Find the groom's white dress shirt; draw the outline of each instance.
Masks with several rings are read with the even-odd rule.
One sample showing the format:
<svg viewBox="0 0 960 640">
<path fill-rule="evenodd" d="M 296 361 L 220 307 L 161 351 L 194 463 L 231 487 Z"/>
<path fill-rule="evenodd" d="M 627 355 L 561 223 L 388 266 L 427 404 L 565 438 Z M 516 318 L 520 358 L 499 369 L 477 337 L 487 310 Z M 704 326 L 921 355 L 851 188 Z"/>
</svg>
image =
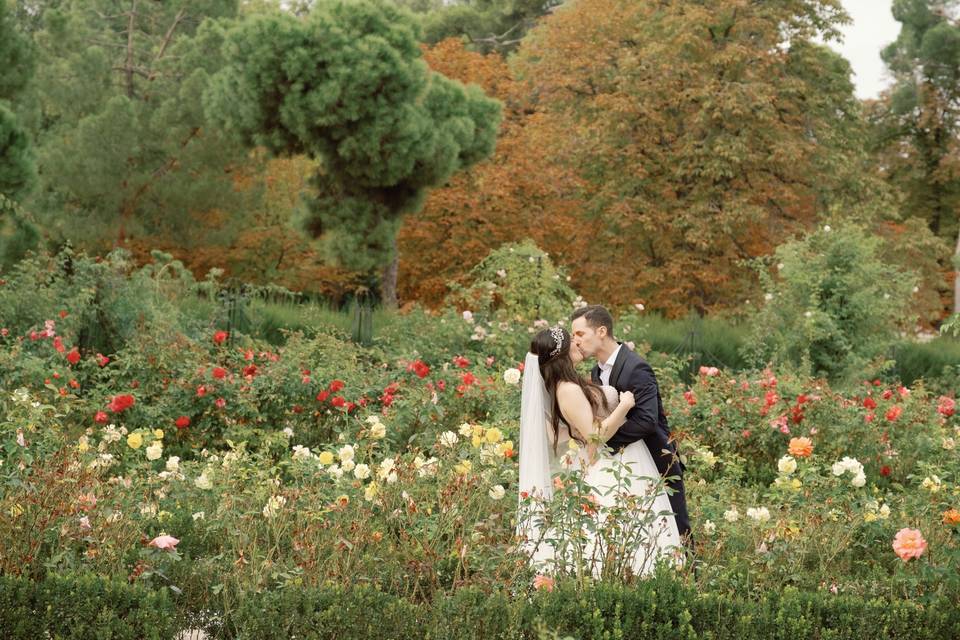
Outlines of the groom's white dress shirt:
<svg viewBox="0 0 960 640">
<path fill-rule="evenodd" d="M 614 364 L 622 345 L 618 345 L 617 347 L 605 363 L 599 364 L 600 370 L 600 378 L 602 385 L 610 385 L 610 378 Z"/>
</svg>

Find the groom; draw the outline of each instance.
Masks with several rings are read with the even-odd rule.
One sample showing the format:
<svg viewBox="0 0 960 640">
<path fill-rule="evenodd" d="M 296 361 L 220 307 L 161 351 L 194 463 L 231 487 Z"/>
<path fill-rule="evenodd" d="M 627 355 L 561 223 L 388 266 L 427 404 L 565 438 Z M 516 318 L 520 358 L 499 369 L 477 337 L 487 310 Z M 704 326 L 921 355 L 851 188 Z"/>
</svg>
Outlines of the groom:
<svg viewBox="0 0 960 640">
<path fill-rule="evenodd" d="M 673 491 L 669 498 L 672 509 L 675 513 L 678 530 L 689 549 L 693 547 L 682 478 L 683 465 L 676 454 L 676 446 L 670 439 L 670 430 L 665 416 L 656 378 L 650 365 L 633 351 L 613 338 L 613 318 L 604 306 L 590 305 L 576 309 L 571 318 L 571 334 L 574 345 L 580 349 L 585 357 L 594 357 L 598 363 L 592 369 L 593 383 L 613 386 L 618 392 L 631 391 L 635 398 L 635 407 L 628 412 L 626 421 L 606 444 L 617 451 L 641 438 L 647 446 L 662 477 L 678 476 L 667 484 Z"/>
</svg>

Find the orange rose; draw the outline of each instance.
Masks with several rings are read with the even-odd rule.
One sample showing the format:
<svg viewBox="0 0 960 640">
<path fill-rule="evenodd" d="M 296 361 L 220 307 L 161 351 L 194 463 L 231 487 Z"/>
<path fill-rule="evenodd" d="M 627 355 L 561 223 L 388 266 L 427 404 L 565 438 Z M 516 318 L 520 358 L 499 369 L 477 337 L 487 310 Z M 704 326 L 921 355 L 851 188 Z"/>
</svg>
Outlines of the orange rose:
<svg viewBox="0 0 960 640">
<path fill-rule="evenodd" d="M 789 440 L 788 452 L 795 457 L 809 457 L 813 451 L 813 443 L 809 438 L 803 437 L 796 437 Z"/>
<path fill-rule="evenodd" d="M 955 525 L 960 524 L 960 511 L 952 508 L 947 510 L 943 514 L 943 523 L 947 525 Z"/>
</svg>

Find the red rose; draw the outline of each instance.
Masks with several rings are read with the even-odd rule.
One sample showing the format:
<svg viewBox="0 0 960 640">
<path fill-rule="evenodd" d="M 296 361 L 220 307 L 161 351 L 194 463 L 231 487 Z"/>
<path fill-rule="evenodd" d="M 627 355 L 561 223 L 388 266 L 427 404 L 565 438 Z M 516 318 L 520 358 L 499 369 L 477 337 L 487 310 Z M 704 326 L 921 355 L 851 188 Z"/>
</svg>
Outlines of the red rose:
<svg viewBox="0 0 960 640">
<path fill-rule="evenodd" d="M 688 404 L 688 405 L 693 406 L 697 404 L 697 400 L 693 391 L 689 390 L 683 393 L 684 398 Z"/>
<path fill-rule="evenodd" d="M 66 349 L 65 348 L 60 337 L 56 336 L 53 341 L 53 345 L 56 351 L 60 353 L 64 353 Z"/>
<path fill-rule="evenodd" d="M 413 371 L 420 379 L 424 378 L 428 375 L 430 371 L 429 366 L 424 363 L 418 359 L 408 365 L 407 371 Z"/>
<path fill-rule="evenodd" d="M 187 428 L 190 424 L 190 418 L 186 416 L 179 416 L 175 421 L 175 425 L 178 429 L 182 429 Z"/>
<path fill-rule="evenodd" d="M 869 410 L 877 409 L 877 404 L 873 398 L 868 397 L 863 400 L 863 407 Z"/>
<path fill-rule="evenodd" d="M 946 396 L 941 396 L 938 401 L 937 412 L 946 417 L 950 417 L 954 415 L 956 407 L 956 403 L 953 398 Z"/>
<path fill-rule="evenodd" d="M 333 380 L 329 386 L 329 391 L 332 393 L 336 393 L 343 389 L 345 386 L 344 382 L 340 380 Z"/>
<path fill-rule="evenodd" d="M 880 469 L 880 475 L 884 477 L 888 477 L 891 473 L 891 469 L 888 465 L 883 465 Z"/>
<path fill-rule="evenodd" d="M 455 366 L 459 368 L 466 368 L 470 366 L 470 363 L 468 359 L 462 356 L 458 355 L 459 356 L 454 357 L 452 361 Z"/>
<path fill-rule="evenodd" d="M 242 372 L 245 377 L 248 376 L 252 377 L 256 375 L 258 370 L 256 364 L 252 364 L 243 368 Z"/>
<path fill-rule="evenodd" d="M 226 405 L 226 400 L 223 398 L 218 398 L 215 402 L 215 406 L 221 409 L 225 407 Z"/>
<path fill-rule="evenodd" d="M 324 391 L 319 392 L 316 397 L 316 400 L 320 402 L 325 402 L 328 398 L 330 394 L 330 392 L 326 390 L 322 390 Z"/>
<path fill-rule="evenodd" d="M 76 380 L 72 378 L 69 382 L 69 384 L 72 388 L 76 389 L 80 387 L 80 383 Z"/>
<path fill-rule="evenodd" d="M 101 424 L 106 424 L 108 421 L 108 416 L 106 412 L 102 411 L 97 411 L 94 417 L 94 422 Z"/>
<path fill-rule="evenodd" d="M 444 391 L 445 389 L 445 381 L 443 380 L 439 380 L 437 384 L 437 386 L 440 391 Z"/>
<path fill-rule="evenodd" d="M 215 344 L 219 345 L 226 341 L 229 337 L 229 333 L 225 331 L 220 330 L 220 331 L 215 332 L 213 336 L 213 340 Z"/>
<path fill-rule="evenodd" d="M 98 366 L 102 367 L 106 366 L 110 361 L 110 358 L 99 353 L 97 353 L 96 355 Z"/>
<path fill-rule="evenodd" d="M 199 385 L 197 388 L 196 393 L 197 397 L 201 397 L 205 396 L 207 391 L 204 385 Z"/>
<path fill-rule="evenodd" d="M 111 412 L 118 413 L 123 411 L 131 407 L 135 404 L 135 398 L 131 395 L 127 394 L 123 394 L 112 397 L 110 404 L 109 402 L 108 408 Z"/>
<path fill-rule="evenodd" d="M 384 394 L 380 399 L 381 403 L 384 407 L 388 407 L 392 405 L 394 398 L 392 395 Z"/>
<path fill-rule="evenodd" d="M 356 404 L 352 402 L 347 402 L 346 404 L 346 408 L 347 412 L 351 412 L 352 411 L 356 408 Z"/>
<path fill-rule="evenodd" d="M 334 396 L 331 401 L 331 405 L 335 407 L 341 408 L 345 406 L 346 402 L 344 398 L 340 396 Z"/>
<path fill-rule="evenodd" d="M 61 310 L 59 313 L 60 318 L 63 319 L 67 317 L 68 316 L 68 312 L 65 310 Z"/>
<path fill-rule="evenodd" d="M 888 400 L 892 397 L 893 393 L 891 390 L 887 389 L 882 392 L 881 396 L 884 400 Z"/>
<path fill-rule="evenodd" d="M 220 367 L 214 367 L 212 370 L 212 376 L 216 379 L 224 379 L 227 375 L 227 369 Z"/>
<path fill-rule="evenodd" d="M 303 409 L 299 404 L 295 404 L 292 408 L 292 412 L 296 414 L 298 414 L 302 413 Z"/>
<path fill-rule="evenodd" d="M 900 416 L 902 412 L 902 406 L 896 405 L 889 409 L 885 416 L 888 421 L 892 422 L 897 420 Z"/>
<path fill-rule="evenodd" d="M 468 386 L 476 383 L 477 379 L 471 372 L 467 372 L 462 375 L 462 381 L 464 385 Z"/>
<path fill-rule="evenodd" d="M 77 347 L 74 347 L 67 353 L 66 358 L 70 364 L 75 365 L 80 361 L 81 357 L 80 353 Z"/>
</svg>

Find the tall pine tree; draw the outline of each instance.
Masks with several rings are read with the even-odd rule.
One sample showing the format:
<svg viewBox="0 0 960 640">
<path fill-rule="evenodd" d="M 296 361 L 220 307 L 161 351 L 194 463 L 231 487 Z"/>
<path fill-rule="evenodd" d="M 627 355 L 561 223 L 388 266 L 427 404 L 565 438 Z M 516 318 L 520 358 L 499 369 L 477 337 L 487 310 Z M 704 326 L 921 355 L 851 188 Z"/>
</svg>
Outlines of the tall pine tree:
<svg viewBox="0 0 960 640">
<path fill-rule="evenodd" d="M 276 155 L 307 154 L 320 162 L 313 180 L 315 194 L 309 201 L 301 225 L 322 244 L 328 257 L 349 267 L 373 272 L 381 268 L 381 294 L 386 305 L 396 304 L 396 233 L 403 216 L 421 208 L 427 188 L 442 184 L 458 170 L 478 162 L 492 152 L 500 116 L 500 105 L 475 85 L 465 86 L 430 71 L 421 56 L 414 17 L 389 2 L 377 0 L 329 0 L 317 4 L 305 20 L 284 14 L 253 16 L 230 33 L 227 45 L 228 66 L 215 76 L 204 100 L 209 114 L 248 146 L 263 146 Z"/>
</svg>

